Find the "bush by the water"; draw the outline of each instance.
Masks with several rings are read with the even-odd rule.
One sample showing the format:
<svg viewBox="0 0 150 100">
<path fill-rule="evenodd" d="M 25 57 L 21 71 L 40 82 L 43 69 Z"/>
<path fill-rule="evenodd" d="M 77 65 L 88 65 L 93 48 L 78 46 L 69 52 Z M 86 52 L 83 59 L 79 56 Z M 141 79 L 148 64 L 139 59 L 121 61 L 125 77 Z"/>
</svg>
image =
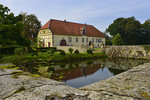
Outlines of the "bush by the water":
<svg viewBox="0 0 150 100">
<path fill-rule="evenodd" d="M 60 55 L 66 55 L 65 51 L 63 50 L 61 50 L 60 53 Z"/>
<path fill-rule="evenodd" d="M 75 54 L 79 54 L 79 50 L 76 49 L 74 52 Z"/>
<path fill-rule="evenodd" d="M 72 55 L 73 50 L 74 49 L 70 48 L 68 50 Z"/>
<path fill-rule="evenodd" d="M 87 49 L 87 53 L 92 54 L 94 52 L 90 49 Z"/>
<path fill-rule="evenodd" d="M 24 48 L 16 48 L 14 51 L 15 54 L 20 55 L 26 54 L 25 53 L 25 52 Z"/>
</svg>

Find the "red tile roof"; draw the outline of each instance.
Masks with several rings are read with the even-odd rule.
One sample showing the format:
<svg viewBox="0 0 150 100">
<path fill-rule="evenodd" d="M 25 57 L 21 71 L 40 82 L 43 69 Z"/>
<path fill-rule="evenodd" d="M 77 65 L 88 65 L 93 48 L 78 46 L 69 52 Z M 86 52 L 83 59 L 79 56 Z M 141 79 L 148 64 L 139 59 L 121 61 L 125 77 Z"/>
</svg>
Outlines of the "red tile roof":
<svg viewBox="0 0 150 100">
<path fill-rule="evenodd" d="M 78 36 L 82 36 L 81 32 L 80 32 L 83 27 L 85 27 L 86 31 L 86 36 L 95 37 L 100 37 L 104 38 L 105 36 L 101 33 L 103 32 L 101 32 L 93 26 L 92 25 L 82 24 L 70 22 L 57 20 L 52 19 L 46 23 L 41 29 L 40 27 L 41 31 L 43 29 L 49 29 L 51 30 L 53 34 L 62 35 L 69 35 Z"/>
</svg>

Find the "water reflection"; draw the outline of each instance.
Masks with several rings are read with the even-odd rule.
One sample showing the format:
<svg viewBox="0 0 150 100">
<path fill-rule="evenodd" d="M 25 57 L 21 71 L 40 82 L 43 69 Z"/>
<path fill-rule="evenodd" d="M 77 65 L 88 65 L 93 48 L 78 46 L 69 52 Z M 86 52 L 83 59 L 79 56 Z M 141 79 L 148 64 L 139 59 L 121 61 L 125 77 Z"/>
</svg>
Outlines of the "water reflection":
<svg viewBox="0 0 150 100">
<path fill-rule="evenodd" d="M 99 59 L 93 59 L 91 60 L 81 61 L 75 62 L 71 62 L 66 64 L 64 63 L 55 64 L 53 69 L 54 73 L 58 73 L 52 75 L 52 78 L 58 80 L 60 80 L 56 78 L 58 77 L 57 74 L 61 74 L 62 72 L 64 76 L 61 80 L 65 82 L 67 84 L 73 87 L 79 88 L 80 87 L 93 83 L 98 81 L 103 80 L 112 76 L 116 75 L 140 64 L 142 64 L 146 62 L 145 60 L 140 60 L 122 59 L 107 59 L 103 60 Z"/>
</svg>

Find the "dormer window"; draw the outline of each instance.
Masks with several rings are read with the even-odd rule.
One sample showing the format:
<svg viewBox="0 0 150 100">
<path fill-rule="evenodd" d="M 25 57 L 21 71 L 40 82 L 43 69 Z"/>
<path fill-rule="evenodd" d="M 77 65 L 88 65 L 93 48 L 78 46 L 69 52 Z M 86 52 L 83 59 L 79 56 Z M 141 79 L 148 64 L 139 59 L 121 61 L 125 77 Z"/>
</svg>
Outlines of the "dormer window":
<svg viewBox="0 0 150 100">
<path fill-rule="evenodd" d="M 84 36 L 86 36 L 86 29 L 87 28 L 83 27 L 81 28 L 80 29 L 80 33 Z"/>
</svg>

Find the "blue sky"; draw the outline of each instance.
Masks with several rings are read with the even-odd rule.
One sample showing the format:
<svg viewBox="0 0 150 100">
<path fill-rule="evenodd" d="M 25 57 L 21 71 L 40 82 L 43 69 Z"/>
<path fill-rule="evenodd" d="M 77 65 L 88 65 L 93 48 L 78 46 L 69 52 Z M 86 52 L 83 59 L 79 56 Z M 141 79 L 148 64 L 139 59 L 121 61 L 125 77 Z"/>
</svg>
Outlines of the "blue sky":
<svg viewBox="0 0 150 100">
<path fill-rule="evenodd" d="M 35 14 L 41 22 L 43 26 L 48 20 L 53 19 L 63 20 L 66 19 L 67 21 L 81 23 L 86 23 L 94 26 L 103 32 L 112 22 L 117 18 L 121 17 L 125 17 L 125 18 L 133 16 L 142 23 L 144 23 L 144 21 L 150 18 L 150 0 L 0 0 L 0 4 L 4 4 L 3 5 L 8 7 L 15 15 L 17 15 L 21 12 L 26 12 L 29 14 Z"/>
</svg>

